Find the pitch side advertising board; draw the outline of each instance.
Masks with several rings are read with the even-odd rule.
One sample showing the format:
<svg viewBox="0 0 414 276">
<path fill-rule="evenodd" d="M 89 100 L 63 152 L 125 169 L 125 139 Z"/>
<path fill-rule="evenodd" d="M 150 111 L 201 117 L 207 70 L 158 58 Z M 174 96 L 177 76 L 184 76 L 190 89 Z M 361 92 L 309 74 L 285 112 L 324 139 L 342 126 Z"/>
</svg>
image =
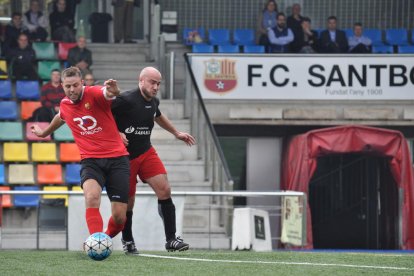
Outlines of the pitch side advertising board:
<svg viewBox="0 0 414 276">
<path fill-rule="evenodd" d="M 195 55 L 190 55 L 191 65 L 197 84 L 204 99 L 261 99 L 306 100 L 414 100 L 414 55 L 281 55 L 277 56 L 273 55 L 222 55 L 218 54 L 206 55 Z"/>
</svg>

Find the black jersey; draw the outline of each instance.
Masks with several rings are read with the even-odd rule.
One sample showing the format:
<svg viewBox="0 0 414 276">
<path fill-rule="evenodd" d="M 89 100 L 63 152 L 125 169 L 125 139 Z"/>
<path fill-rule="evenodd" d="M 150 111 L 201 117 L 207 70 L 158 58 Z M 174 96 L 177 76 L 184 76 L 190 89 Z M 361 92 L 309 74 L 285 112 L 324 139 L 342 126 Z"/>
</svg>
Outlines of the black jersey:
<svg viewBox="0 0 414 276">
<path fill-rule="evenodd" d="M 154 118 L 162 115 L 158 107 L 159 105 L 159 101 L 156 97 L 149 101 L 145 100 L 140 91 L 139 88 L 127 91 L 116 98 L 112 104 L 112 112 L 115 118 L 119 131 L 125 134 L 129 142 L 127 149 L 130 155 L 130 159 L 133 159 L 147 151 L 151 146 L 150 137 L 154 124 Z"/>
</svg>

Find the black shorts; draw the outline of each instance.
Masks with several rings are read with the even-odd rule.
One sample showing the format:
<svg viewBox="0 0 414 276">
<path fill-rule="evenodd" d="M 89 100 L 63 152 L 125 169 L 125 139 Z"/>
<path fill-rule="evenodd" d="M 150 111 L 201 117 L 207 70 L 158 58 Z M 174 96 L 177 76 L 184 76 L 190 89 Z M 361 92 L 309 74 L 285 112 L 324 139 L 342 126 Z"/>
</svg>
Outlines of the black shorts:
<svg viewBox="0 0 414 276">
<path fill-rule="evenodd" d="M 81 187 L 85 181 L 89 179 L 93 179 L 97 181 L 102 188 L 106 187 L 107 194 L 110 201 L 126 203 L 128 202 L 129 183 L 130 169 L 128 156 L 120 156 L 122 157 L 108 158 L 86 158 L 81 161 Z"/>
</svg>

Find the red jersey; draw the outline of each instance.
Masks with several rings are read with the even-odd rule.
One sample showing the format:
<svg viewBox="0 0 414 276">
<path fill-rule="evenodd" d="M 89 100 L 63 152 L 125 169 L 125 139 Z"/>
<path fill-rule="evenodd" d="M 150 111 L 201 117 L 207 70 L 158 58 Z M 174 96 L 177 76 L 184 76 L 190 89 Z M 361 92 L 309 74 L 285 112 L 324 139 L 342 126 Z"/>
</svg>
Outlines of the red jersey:
<svg viewBox="0 0 414 276">
<path fill-rule="evenodd" d="M 100 86 L 88 86 L 83 88 L 81 99 L 78 103 L 74 103 L 67 97 L 63 98 L 60 104 L 60 118 L 66 122 L 73 134 L 76 143 L 80 151 L 81 159 L 90 158 L 108 158 L 129 155 L 121 139 L 114 119 L 111 110 L 111 106 L 112 100 L 105 99 L 104 91 L 104 87 Z"/>
</svg>

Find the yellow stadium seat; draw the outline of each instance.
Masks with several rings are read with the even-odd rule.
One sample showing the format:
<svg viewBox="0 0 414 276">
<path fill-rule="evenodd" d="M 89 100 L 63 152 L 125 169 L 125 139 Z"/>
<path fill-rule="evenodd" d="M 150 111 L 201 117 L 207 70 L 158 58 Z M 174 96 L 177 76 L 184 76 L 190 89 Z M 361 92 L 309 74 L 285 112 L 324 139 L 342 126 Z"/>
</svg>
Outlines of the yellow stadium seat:
<svg viewBox="0 0 414 276">
<path fill-rule="evenodd" d="M 74 191 L 79 191 L 83 192 L 82 188 L 79 186 L 73 186 L 71 190 Z"/>
<path fill-rule="evenodd" d="M 3 160 L 7 162 L 18 162 L 20 161 L 25 162 L 29 162 L 28 145 L 27 143 L 4 143 L 3 154 L 4 159 Z"/>
<path fill-rule="evenodd" d="M 42 189 L 45 191 L 68 191 L 68 187 L 62 186 L 46 186 Z M 43 198 L 52 199 L 62 198 L 65 199 L 65 206 L 68 206 L 68 195 L 43 195 Z"/>
<path fill-rule="evenodd" d="M 55 162 L 57 161 L 56 154 L 56 144 L 54 143 L 33 143 L 32 146 L 32 160 L 36 162 Z"/>
<path fill-rule="evenodd" d="M 8 168 L 8 183 L 11 184 L 35 184 L 34 175 L 34 170 L 33 165 L 29 164 L 10 164 Z"/>
</svg>

